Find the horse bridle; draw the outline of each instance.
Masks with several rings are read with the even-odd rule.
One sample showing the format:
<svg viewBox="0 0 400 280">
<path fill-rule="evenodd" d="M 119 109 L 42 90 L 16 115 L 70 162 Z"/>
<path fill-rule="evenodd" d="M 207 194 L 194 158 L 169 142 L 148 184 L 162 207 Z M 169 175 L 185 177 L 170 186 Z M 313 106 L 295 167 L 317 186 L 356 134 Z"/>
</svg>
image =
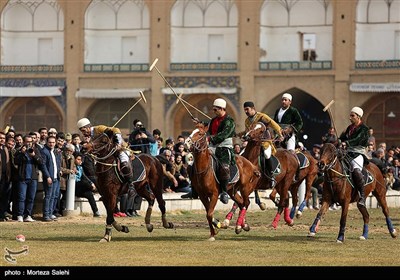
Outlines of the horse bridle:
<svg viewBox="0 0 400 280">
<path fill-rule="evenodd" d="M 190 150 L 196 153 L 201 153 L 207 150 L 208 150 L 208 146 L 206 142 L 207 141 L 207 137 L 206 133 L 200 134 L 200 129 L 196 129 L 186 138 L 185 143 Z M 196 165 L 196 161 L 195 160 L 193 165 L 196 171 L 197 175 L 206 173 L 207 171 L 212 169 L 210 164 L 206 169 L 201 171 L 197 171 Z M 193 137 L 197 132 L 200 136 L 200 138 L 195 141 L 193 141 Z"/>
<path fill-rule="evenodd" d="M 331 153 L 334 154 L 333 158 L 329 159 L 329 164 L 324 164 L 324 166 L 321 165 L 321 162 L 318 163 L 319 170 L 325 173 L 325 171 L 330 171 L 340 176 L 337 177 L 341 177 L 339 179 L 347 178 L 349 176 L 338 171 L 333 168 L 337 162 L 339 158 L 337 154 L 338 153 Z M 340 164 L 342 164 L 341 162 Z"/>
<path fill-rule="evenodd" d="M 96 165 L 98 163 L 105 166 L 114 167 L 118 165 L 114 162 L 115 163 L 111 163 L 101 162 L 112 156 L 117 150 L 115 146 L 112 147 L 109 152 L 105 156 L 101 157 L 98 156 L 98 152 L 99 152 L 111 146 L 112 144 L 110 139 L 107 134 L 103 133 L 94 139 L 92 142 L 93 151 L 88 154 L 94 159 Z M 107 143 L 95 149 L 94 147 L 94 143 L 100 139 L 105 136 L 108 140 Z"/>
<path fill-rule="evenodd" d="M 192 150 L 199 152 L 205 151 L 208 147 L 209 146 L 203 144 L 206 142 L 206 133 L 203 133 L 203 135 L 200 134 L 200 130 L 199 129 L 195 129 L 190 136 L 189 135 L 185 141 L 185 145 Z M 193 134 L 194 136 L 197 132 L 200 136 L 200 138 L 195 141 L 193 141 Z"/>
</svg>

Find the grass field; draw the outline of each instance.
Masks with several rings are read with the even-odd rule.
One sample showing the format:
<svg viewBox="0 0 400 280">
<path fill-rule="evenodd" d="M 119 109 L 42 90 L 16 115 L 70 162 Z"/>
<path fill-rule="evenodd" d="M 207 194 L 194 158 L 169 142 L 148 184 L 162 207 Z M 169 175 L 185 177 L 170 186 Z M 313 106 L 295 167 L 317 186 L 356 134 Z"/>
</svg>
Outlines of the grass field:
<svg viewBox="0 0 400 280">
<path fill-rule="evenodd" d="M 275 210 L 248 212 L 247 220 L 251 227 L 250 231 L 236 235 L 232 222 L 230 229 L 220 230 L 215 242 L 208 242 L 209 232 L 204 211 L 168 213 L 168 220 L 175 224 L 175 229 L 163 229 L 159 215 L 154 214 L 152 221 L 155 227 L 152 233 L 148 233 L 144 226 L 143 217 L 131 218 L 118 218 L 121 223 L 129 226 L 130 233 L 121 233 L 114 230 L 111 243 L 98 243 L 103 234 L 105 219 L 81 216 L 75 217 L 65 217 L 50 223 L 37 222 L 31 223 L 5 222 L 0 223 L 0 242 L 4 256 L 0 262 L 0 266 L 9 267 L 66 266 L 70 267 L 79 266 L 135 266 L 251 266 L 400 266 L 400 248 L 399 239 L 393 239 L 388 232 L 381 209 L 370 209 L 369 240 L 363 241 L 358 239 L 362 232 L 363 222 L 358 210 L 350 210 L 347 222 L 346 239 L 344 244 L 335 243 L 339 228 L 340 210 L 328 211 L 315 238 L 307 237 L 308 229 L 318 212 L 308 209 L 300 219 L 296 219 L 293 228 L 285 225 L 282 217 L 279 227 L 275 230 L 268 227 L 275 214 Z M 390 208 L 392 221 L 398 232 L 400 227 L 400 208 Z M 15 255 L 15 264 L 6 259 L 6 249 L 14 252 L 23 250 L 24 246 L 28 246 L 27 254 Z M 25 243 L 17 242 L 15 238 L 17 234 L 23 234 L 26 238 Z M 225 213 L 217 212 L 216 217 L 222 221 Z"/>
</svg>

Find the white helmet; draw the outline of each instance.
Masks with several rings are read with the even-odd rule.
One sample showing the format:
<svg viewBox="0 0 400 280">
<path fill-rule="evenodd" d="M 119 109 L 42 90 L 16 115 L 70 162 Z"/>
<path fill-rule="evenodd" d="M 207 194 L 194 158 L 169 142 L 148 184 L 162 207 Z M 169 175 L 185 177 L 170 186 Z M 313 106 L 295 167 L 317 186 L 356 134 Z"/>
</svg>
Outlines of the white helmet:
<svg viewBox="0 0 400 280">
<path fill-rule="evenodd" d="M 89 119 L 85 118 L 80 119 L 77 123 L 77 125 L 78 129 L 79 129 L 86 126 L 91 124 Z"/>
<path fill-rule="evenodd" d="M 220 98 L 219 98 L 215 100 L 213 104 L 213 106 L 219 107 L 222 108 L 226 108 L 226 101 L 224 99 Z"/>
</svg>

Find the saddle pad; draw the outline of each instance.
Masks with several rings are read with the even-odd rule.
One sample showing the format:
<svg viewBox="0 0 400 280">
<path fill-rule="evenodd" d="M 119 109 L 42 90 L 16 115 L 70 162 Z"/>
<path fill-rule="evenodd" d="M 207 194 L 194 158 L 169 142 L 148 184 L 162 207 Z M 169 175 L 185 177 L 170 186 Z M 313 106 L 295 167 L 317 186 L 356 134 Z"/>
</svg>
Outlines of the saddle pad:
<svg viewBox="0 0 400 280">
<path fill-rule="evenodd" d="M 367 185 L 373 182 L 374 181 L 374 177 L 373 176 L 367 169 L 363 168 L 362 172 L 364 179 L 365 184 L 363 185 Z"/>
<path fill-rule="evenodd" d="M 233 165 L 230 165 L 230 179 L 229 184 L 231 184 L 236 183 L 239 179 L 239 170 L 237 166 L 237 164 Z"/>
<path fill-rule="evenodd" d="M 229 184 L 231 184 L 235 183 L 239 180 L 240 176 L 238 166 L 237 168 L 237 164 L 233 165 L 230 165 L 230 177 Z M 217 163 L 218 162 L 214 154 L 212 154 L 212 167 L 214 175 L 215 178 L 219 185 L 219 183 L 220 183 L 218 178 L 217 173 L 219 167 Z"/>
<path fill-rule="evenodd" d="M 135 156 L 133 160 L 132 161 L 133 177 L 133 181 L 134 183 L 139 182 L 144 180 L 146 176 L 146 173 L 145 168 L 143 163 L 140 159 L 139 157 Z"/>
<path fill-rule="evenodd" d="M 273 175 L 277 175 L 281 173 L 281 164 L 278 159 L 277 157 L 276 159 L 276 157 L 272 155 L 270 159 L 271 159 L 272 163 L 272 165 Z"/>
<path fill-rule="evenodd" d="M 301 152 L 296 152 L 296 155 L 298 159 L 299 163 L 299 169 L 303 169 L 309 166 L 310 164 L 310 163 L 307 157 Z"/>
</svg>

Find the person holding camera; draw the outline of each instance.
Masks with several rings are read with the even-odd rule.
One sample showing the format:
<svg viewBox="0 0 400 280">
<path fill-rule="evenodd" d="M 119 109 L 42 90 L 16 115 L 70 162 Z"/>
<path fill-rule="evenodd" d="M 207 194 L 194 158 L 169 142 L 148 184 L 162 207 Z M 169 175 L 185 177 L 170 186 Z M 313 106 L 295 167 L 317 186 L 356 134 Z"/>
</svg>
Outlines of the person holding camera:
<svg viewBox="0 0 400 280">
<path fill-rule="evenodd" d="M 36 221 L 32 217 L 32 213 L 38 182 L 38 171 L 42 166 L 42 159 L 36 145 L 34 147 L 31 135 L 25 135 L 23 138 L 24 143 L 18 151 L 16 151 L 15 159 L 15 163 L 18 167 L 18 176 L 19 180 L 17 186 L 17 222 L 32 222 Z"/>
<path fill-rule="evenodd" d="M 134 129 L 130 135 L 129 136 L 129 140 L 130 148 L 136 152 L 141 153 L 151 154 L 150 151 L 150 145 L 156 143 L 156 142 L 152 134 L 148 131 L 146 129 L 143 124 L 140 120 L 136 119 L 133 123 L 134 125 Z"/>
</svg>

